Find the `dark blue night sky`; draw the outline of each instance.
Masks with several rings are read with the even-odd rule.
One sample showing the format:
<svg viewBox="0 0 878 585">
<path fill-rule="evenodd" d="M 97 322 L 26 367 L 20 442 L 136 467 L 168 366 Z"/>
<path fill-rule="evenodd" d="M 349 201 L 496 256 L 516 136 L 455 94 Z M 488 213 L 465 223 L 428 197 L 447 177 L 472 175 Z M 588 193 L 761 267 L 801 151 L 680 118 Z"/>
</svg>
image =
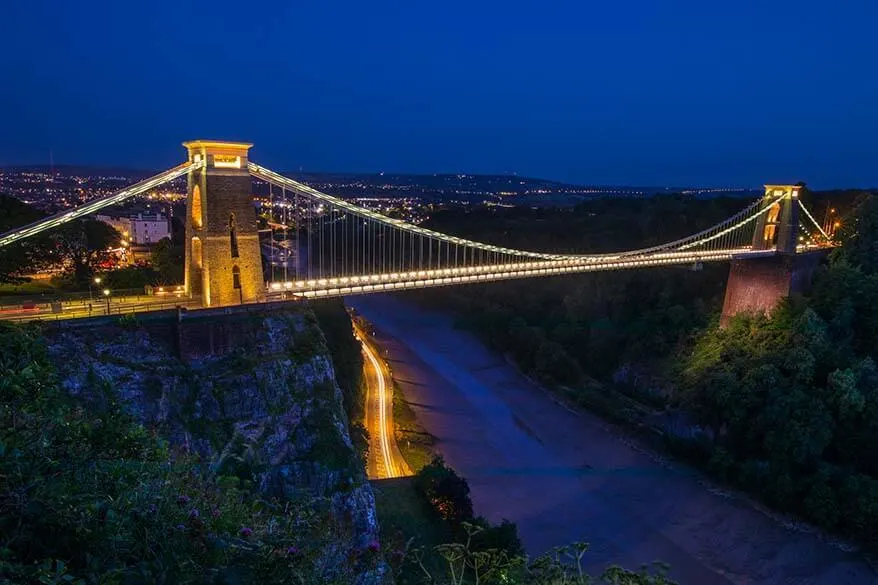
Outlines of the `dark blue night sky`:
<svg viewBox="0 0 878 585">
<path fill-rule="evenodd" d="M 590 184 L 757 185 L 764 182 L 804 180 L 815 187 L 878 186 L 878 3 L 874 0 L 715 0 L 637 0 L 569 1 L 461 0 L 382 2 L 315 0 L 186 1 L 8 0 L 0 12 L 0 164 L 48 163 L 50 149 L 56 162 L 160 168 L 183 159 L 181 141 L 198 137 L 255 141 L 254 159 L 272 167 L 318 171 L 508 172 Z"/>
</svg>

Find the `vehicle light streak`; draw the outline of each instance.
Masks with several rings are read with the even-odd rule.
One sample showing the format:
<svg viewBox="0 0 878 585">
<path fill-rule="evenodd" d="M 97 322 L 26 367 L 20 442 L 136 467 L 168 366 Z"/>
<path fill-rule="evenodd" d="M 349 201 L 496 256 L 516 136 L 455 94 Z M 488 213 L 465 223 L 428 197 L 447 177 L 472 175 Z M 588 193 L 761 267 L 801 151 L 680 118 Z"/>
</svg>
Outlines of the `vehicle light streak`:
<svg viewBox="0 0 878 585">
<path fill-rule="evenodd" d="M 364 351 L 375 372 L 377 383 L 377 391 L 379 407 L 379 419 L 378 424 L 380 428 L 379 435 L 379 441 L 381 456 L 384 464 L 387 477 L 397 477 L 400 475 L 394 463 L 391 451 L 387 425 L 387 389 L 384 372 L 378 359 L 374 352 L 363 338 L 360 339 Z"/>
</svg>

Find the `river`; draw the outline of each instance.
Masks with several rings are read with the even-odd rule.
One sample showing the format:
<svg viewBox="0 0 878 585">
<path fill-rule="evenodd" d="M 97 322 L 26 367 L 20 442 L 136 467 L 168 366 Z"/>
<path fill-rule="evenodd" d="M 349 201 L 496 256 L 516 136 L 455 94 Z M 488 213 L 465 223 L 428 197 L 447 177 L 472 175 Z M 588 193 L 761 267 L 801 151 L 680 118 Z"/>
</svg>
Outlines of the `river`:
<svg viewBox="0 0 878 585">
<path fill-rule="evenodd" d="M 401 295 L 376 295 L 347 299 L 349 303 L 376 326 L 397 382 L 448 463 L 468 480 L 476 512 L 496 522 L 504 518 L 516 522 L 524 545 L 531 556 L 574 541 L 589 541 L 591 548 L 586 557 L 588 570 L 595 572 L 614 562 L 632 569 L 658 559 L 671 565 L 671 575 L 683 585 L 744 584 L 780 584 L 861 585 L 878 583 L 878 579 L 859 553 L 847 552 L 810 531 L 797 528 L 760 510 L 745 499 L 717 490 L 698 473 L 680 464 L 666 462 L 591 413 L 569 411 L 469 334 L 454 328 L 450 316 L 416 306 Z"/>
</svg>

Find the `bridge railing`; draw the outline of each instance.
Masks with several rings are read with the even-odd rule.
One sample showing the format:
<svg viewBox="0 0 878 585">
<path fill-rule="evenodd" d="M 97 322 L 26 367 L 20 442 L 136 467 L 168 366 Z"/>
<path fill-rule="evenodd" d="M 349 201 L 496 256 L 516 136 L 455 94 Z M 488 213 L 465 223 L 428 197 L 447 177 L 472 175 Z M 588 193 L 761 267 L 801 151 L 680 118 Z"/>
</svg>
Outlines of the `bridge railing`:
<svg viewBox="0 0 878 585">
<path fill-rule="evenodd" d="M 91 303 L 69 302 L 61 303 L 58 311 L 51 305 L 36 305 L 30 308 L 13 311 L 9 309 L 0 310 L 0 320 L 10 322 L 55 321 L 105 316 L 123 316 L 146 312 L 173 309 L 177 307 L 196 308 L 201 306 L 201 300 L 197 298 L 175 297 L 167 297 L 148 302 L 128 302 L 112 301 L 108 304 L 102 300 Z"/>
</svg>

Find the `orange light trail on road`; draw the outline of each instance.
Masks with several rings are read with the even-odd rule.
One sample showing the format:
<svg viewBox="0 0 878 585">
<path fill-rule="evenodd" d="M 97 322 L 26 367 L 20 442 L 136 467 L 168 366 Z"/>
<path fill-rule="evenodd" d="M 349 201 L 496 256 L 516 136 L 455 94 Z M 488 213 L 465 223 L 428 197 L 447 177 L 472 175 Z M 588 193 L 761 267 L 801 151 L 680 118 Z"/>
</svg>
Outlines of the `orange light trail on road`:
<svg viewBox="0 0 878 585">
<path fill-rule="evenodd" d="M 388 437 L 387 420 L 387 411 L 386 407 L 387 397 L 386 391 L 387 387 L 383 370 L 374 352 L 364 340 L 360 339 L 364 351 L 376 374 L 379 406 L 379 426 L 380 428 L 379 439 L 380 448 L 382 457 L 388 477 L 397 477 L 399 474 L 394 463 L 390 448 L 390 442 Z"/>
</svg>

